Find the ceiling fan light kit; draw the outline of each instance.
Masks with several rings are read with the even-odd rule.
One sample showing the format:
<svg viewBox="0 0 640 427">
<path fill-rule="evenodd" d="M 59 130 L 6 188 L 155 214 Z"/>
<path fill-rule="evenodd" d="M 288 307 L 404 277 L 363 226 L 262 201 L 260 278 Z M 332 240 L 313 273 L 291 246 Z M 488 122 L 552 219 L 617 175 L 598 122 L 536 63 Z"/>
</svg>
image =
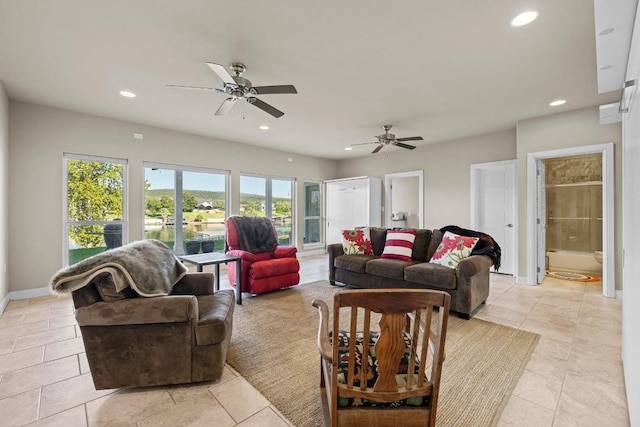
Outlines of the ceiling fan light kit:
<svg viewBox="0 0 640 427">
<path fill-rule="evenodd" d="M 214 115 L 226 115 L 231 109 L 237 100 L 242 99 L 276 118 L 283 116 L 284 112 L 255 97 L 255 95 L 278 94 L 297 94 L 296 88 L 292 85 L 260 86 L 253 87 L 251 81 L 241 76 L 246 70 L 245 64 L 239 63 L 230 63 L 229 68 L 234 75 L 229 74 L 223 65 L 210 62 L 205 63 L 224 83 L 223 89 L 202 87 L 173 85 L 167 85 L 168 87 L 184 89 L 207 90 L 214 90 L 227 96 Z"/>
<path fill-rule="evenodd" d="M 408 137 L 400 138 L 396 138 L 396 135 L 388 132 L 392 127 L 392 125 L 384 125 L 383 129 L 386 133 L 376 136 L 379 141 L 374 142 L 351 144 L 353 146 L 372 144 L 378 144 L 376 148 L 372 152 L 372 154 L 376 154 L 383 148 L 388 145 L 392 145 L 397 146 L 403 148 L 412 150 L 416 148 L 415 146 L 408 144 L 403 143 L 409 141 L 413 141 L 424 140 L 421 136 Z"/>
</svg>

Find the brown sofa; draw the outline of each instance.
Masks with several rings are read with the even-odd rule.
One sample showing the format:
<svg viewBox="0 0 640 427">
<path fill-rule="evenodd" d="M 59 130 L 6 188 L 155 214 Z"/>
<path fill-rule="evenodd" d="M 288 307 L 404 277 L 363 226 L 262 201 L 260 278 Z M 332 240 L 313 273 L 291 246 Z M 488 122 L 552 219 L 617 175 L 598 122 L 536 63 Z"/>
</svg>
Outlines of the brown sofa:
<svg viewBox="0 0 640 427">
<path fill-rule="evenodd" d="M 138 296 L 129 288 L 122 292 L 118 299 L 105 301 L 93 282 L 72 292 L 76 313 L 76 319 L 80 327 L 90 369 L 96 389 L 104 389 L 186 383 L 215 380 L 221 378 L 231 337 L 234 306 L 234 294 L 232 290 L 223 290 L 214 293 L 212 273 L 192 273 L 184 275 L 173 287 L 170 295 L 146 298 Z"/>
<path fill-rule="evenodd" d="M 334 285 L 338 282 L 357 288 L 417 288 L 443 290 L 451 295 L 451 310 L 457 312 L 460 318 L 469 319 L 489 295 L 489 269 L 493 264 L 492 258 L 486 255 L 472 255 L 461 261 L 455 269 L 428 262 L 436 250 L 442 239 L 440 230 L 417 229 L 412 255 L 412 261 L 408 262 L 380 257 L 384 249 L 387 229 L 372 227 L 370 230 L 373 255 L 344 255 L 342 244 L 333 244 L 328 246 L 329 262 L 329 281 Z"/>
</svg>

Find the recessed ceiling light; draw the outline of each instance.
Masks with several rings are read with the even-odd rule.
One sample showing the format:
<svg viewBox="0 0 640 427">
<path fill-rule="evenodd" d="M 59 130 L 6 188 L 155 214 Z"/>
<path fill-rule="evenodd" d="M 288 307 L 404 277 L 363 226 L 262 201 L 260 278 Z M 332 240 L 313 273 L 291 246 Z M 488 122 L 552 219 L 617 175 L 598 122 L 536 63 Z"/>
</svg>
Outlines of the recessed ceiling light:
<svg viewBox="0 0 640 427">
<path fill-rule="evenodd" d="M 527 11 L 518 15 L 510 21 L 510 25 L 514 27 L 518 27 L 526 25 L 530 23 L 536 19 L 539 15 L 539 11 Z"/>
<path fill-rule="evenodd" d="M 268 130 L 271 128 L 267 125 L 260 125 L 259 128 L 261 130 Z"/>
<path fill-rule="evenodd" d="M 614 32 L 615 28 L 610 27 L 605 29 L 604 29 L 599 32 L 598 31 L 598 35 L 602 36 L 610 34 L 610 33 Z"/>
<path fill-rule="evenodd" d="M 135 98 L 136 96 L 136 94 L 132 92 L 125 90 L 123 90 L 119 92 L 121 96 L 127 97 L 130 98 Z"/>
<path fill-rule="evenodd" d="M 346 152 L 347 151 L 350 151 L 354 149 L 351 147 L 345 147 Z"/>
<path fill-rule="evenodd" d="M 548 105 L 553 106 L 558 106 L 562 105 L 566 103 L 566 100 L 561 99 L 553 101 Z"/>
</svg>

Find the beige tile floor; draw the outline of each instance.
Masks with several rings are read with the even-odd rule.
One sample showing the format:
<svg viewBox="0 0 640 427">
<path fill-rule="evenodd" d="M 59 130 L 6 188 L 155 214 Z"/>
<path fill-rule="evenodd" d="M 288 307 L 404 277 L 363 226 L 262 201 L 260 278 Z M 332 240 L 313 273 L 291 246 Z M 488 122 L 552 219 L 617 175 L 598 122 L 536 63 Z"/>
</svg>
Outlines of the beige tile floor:
<svg viewBox="0 0 640 427">
<path fill-rule="evenodd" d="M 142 389 L 96 391 L 91 380 L 80 333 L 73 316 L 73 307 L 69 298 L 42 297 L 10 302 L 0 317 L 0 426 L 163 426 L 189 425 L 242 426 L 286 426 L 290 425 L 275 408 L 236 372 L 228 366 L 219 381 L 186 386 L 153 387 Z M 620 355 L 621 301 L 604 298 L 601 293 L 601 283 L 583 283 L 546 279 L 541 286 L 517 285 L 512 277 L 492 274 L 490 296 L 486 305 L 476 314 L 478 318 L 538 333 L 541 338 L 499 421 L 499 426 L 629 426 Z M 327 279 L 327 256 L 301 257 L 301 283 Z M 222 288 L 230 287 L 223 274 Z"/>
</svg>

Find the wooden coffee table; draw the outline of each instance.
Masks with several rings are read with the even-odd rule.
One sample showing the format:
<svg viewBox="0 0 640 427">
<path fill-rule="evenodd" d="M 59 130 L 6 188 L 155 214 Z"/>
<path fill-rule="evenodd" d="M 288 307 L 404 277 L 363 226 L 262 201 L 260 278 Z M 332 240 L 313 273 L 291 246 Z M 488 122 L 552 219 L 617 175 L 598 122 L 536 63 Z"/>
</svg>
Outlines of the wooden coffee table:
<svg viewBox="0 0 640 427">
<path fill-rule="evenodd" d="M 242 276 L 242 258 L 238 256 L 232 256 L 221 253 L 200 253 L 202 254 L 186 255 L 177 256 L 181 261 L 192 264 L 196 264 L 198 272 L 202 272 L 205 265 L 215 265 L 214 284 L 216 291 L 219 290 L 220 276 L 220 264 L 227 264 L 230 262 L 236 262 L 237 268 L 237 282 L 235 290 L 236 294 L 236 304 L 242 304 L 241 280 Z"/>
</svg>

